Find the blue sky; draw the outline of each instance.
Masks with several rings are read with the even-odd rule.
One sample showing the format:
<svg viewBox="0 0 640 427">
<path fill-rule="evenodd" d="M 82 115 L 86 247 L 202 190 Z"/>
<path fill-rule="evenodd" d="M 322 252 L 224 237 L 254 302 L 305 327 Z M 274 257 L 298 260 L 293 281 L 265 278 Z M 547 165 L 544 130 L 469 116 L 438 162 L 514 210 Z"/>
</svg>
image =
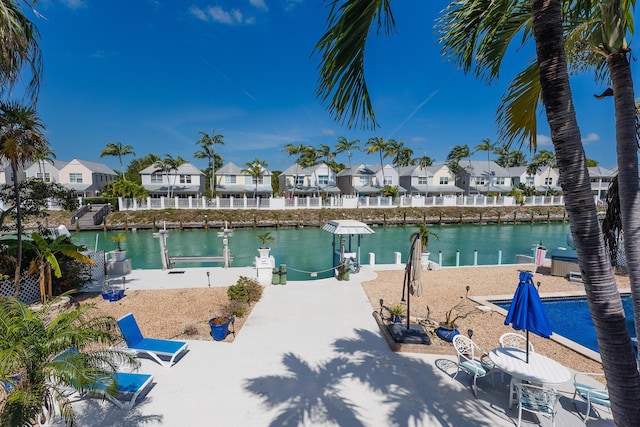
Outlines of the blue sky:
<svg viewBox="0 0 640 427">
<path fill-rule="evenodd" d="M 270 170 L 283 170 L 295 160 L 282 150 L 286 143 L 333 146 L 339 136 L 360 140 L 362 146 L 372 135 L 404 141 L 418 157 L 424 153 L 442 163 L 453 145 L 467 144 L 472 148 L 486 138 L 496 141 L 495 110 L 506 83 L 534 52 L 515 53 L 496 84 L 490 86 L 460 72 L 441 58 L 433 23 L 439 11 L 447 5 L 442 1 L 408 0 L 393 3 L 398 33 L 390 37 L 371 37 L 366 56 L 367 79 L 380 127 L 374 130 L 347 129 L 334 122 L 314 94 L 319 58 L 311 54 L 324 29 L 328 10 L 320 0 L 200 0 L 178 1 L 140 0 L 41 0 L 37 6 L 44 19 L 34 19 L 41 33 L 45 80 L 37 106 L 52 147 L 60 161 L 74 158 L 101 161 L 118 170 L 117 158 L 98 158 L 106 143 L 118 141 L 132 146 L 138 157 L 149 154 L 181 156 L 204 170 L 207 161 L 193 159 L 200 130 L 224 134 L 225 146 L 215 146 L 225 159 L 241 166 L 257 157 L 268 162 Z M 572 88 L 587 157 L 599 160 L 602 167 L 615 166 L 614 114 L 612 98 L 597 102 L 592 95 L 605 89 L 595 84 L 591 75 L 572 79 Z M 552 149 L 545 117 L 540 115 L 539 149 Z M 352 162 L 378 163 L 378 157 L 357 153 Z M 632 63 L 635 81 L 640 81 L 637 62 Z M 486 160 L 486 151 L 473 157 Z M 337 159 L 347 164 L 345 154 Z"/>
</svg>

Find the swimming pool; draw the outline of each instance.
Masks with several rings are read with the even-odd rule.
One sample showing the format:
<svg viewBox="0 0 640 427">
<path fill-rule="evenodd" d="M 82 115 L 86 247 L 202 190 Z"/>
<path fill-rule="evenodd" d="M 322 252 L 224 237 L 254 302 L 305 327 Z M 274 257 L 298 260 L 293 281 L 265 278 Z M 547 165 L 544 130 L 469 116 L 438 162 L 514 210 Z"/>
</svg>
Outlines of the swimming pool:
<svg viewBox="0 0 640 427">
<path fill-rule="evenodd" d="M 594 351 L 598 352 L 598 348 L 594 325 L 590 315 L 587 302 L 586 297 L 566 297 L 564 298 L 546 298 L 542 299 L 543 305 L 551 323 L 553 332 Z M 627 328 L 631 336 L 635 338 L 635 333 L 633 317 L 633 311 L 631 297 L 627 295 L 623 295 L 622 300 L 626 321 Z M 494 304 L 508 311 L 512 301 L 495 301 Z"/>
</svg>

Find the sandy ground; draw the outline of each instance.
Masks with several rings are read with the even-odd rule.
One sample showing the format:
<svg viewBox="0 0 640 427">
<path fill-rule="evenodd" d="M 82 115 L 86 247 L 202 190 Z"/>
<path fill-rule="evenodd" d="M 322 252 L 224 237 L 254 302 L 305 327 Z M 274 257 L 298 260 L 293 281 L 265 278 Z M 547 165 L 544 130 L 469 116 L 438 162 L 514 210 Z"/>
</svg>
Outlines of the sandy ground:
<svg viewBox="0 0 640 427">
<path fill-rule="evenodd" d="M 186 289 L 143 290 L 127 291 L 127 297 L 115 303 L 103 300 L 99 294 L 86 294 L 79 300 L 96 303 L 96 314 L 106 314 L 117 318 L 130 312 L 134 312 L 143 334 L 150 337 L 211 340 L 210 331 L 207 320 L 214 316 L 227 314 L 225 307 L 229 302 L 225 288 L 190 288 Z M 429 306 L 430 319 L 436 322 L 444 319 L 444 313 L 456 304 L 465 293 L 466 285 L 470 286 L 469 296 L 512 295 L 516 287 L 519 270 L 528 267 L 521 265 L 504 266 L 448 268 L 423 272 L 423 296 L 411 296 L 411 317 L 425 318 Z M 501 334 L 514 331 L 511 327 L 503 324 L 504 316 L 495 312 L 484 313 L 477 311 L 471 315 L 457 321 L 460 331 L 473 330 L 473 340 L 484 349 L 496 348 Z M 372 311 L 379 311 L 381 298 L 387 307 L 401 302 L 404 270 L 377 271 L 378 278 L 362 284 L 372 306 Z M 559 361 L 575 370 L 585 372 L 602 372 L 601 365 L 558 343 L 531 334 L 531 340 L 537 351 Z M 554 292 L 574 292 L 583 290 L 582 285 L 549 274 L 549 268 L 540 267 L 534 278 L 534 282 L 540 282 L 540 294 Z M 628 276 L 616 276 L 620 288 L 629 288 Z M 235 330 L 239 334 L 246 317 L 236 319 Z M 471 309 L 478 304 L 470 302 L 464 306 Z M 229 335 L 225 341 L 233 341 L 234 335 Z"/>
</svg>

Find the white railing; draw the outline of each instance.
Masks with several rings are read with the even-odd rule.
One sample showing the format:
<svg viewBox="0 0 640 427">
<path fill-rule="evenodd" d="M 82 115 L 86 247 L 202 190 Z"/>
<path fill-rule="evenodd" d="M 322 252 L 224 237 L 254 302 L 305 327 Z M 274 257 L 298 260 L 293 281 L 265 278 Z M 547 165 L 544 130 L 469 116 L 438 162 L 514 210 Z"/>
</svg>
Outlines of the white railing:
<svg viewBox="0 0 640 427">
<path fill-rule="evenodd" d="M 518 205 L 515 198 L 510 196 L 494 197 L 489 197 L 481 195 L 457 196 L 426 197 L 422 196 L 404 197 L 356 197 L 352 196 L 328 197 L 278 197 L 260 198 L 239 197 L 221 198 L 192 197 L 184 198 L 176 197 L 169 199 L 165 197 L 138 200 L 119 198 L 120 210 L 147 210 L 171 208 L 182 209 L 261 209 L 270 210 L 337 208 L 385 208 L 408 207 L 457 206 L 463 207 L 514 206 Z M 523 206 L 564 206 L 563 196 L 532 196 L 524 198 Z"/>
</svg>

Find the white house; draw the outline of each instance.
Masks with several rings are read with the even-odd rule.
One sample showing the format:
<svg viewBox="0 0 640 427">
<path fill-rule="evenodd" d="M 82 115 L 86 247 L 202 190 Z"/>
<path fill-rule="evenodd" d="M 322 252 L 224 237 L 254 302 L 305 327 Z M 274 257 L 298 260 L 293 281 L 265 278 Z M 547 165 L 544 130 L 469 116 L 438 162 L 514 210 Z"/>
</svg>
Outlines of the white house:
<svg viewBox="0 0 640 427">
<path fill-rule="evenodd" d="M 54 159 L 50 161 L 39 161 L 32 164 L 25 169 L 26 177 L 29 178 L 36 178 L 41 179 L 45 182 L 60 183 L 60 170 L 69 163 L 67 162 Z"/>
<path fill-rule="evenodd" d="M 611 183 L 613 179 L 617 173 L 617 168 L 614 170 L 607 169 L 600 167 L 589 167 L 588 170 L 590 178 L 592 193 L 596 196 L 598 200 L 604 200 L 607 192 Z"/>
<path fill-rule="evenodd" d="M 467 195 L 497 193 L 502 194 L 510 192 L 512 188 L 509 172 L 504 168 L 492 161 L 464 161 L 460 163 L 462 169 L 457 175 L 457 186 L 463 189 Z"/>
<path fill-rule="evenodd" d="M 455 176 L 451 171 L 446 164 L 439 164 L 423 168 L 416 165 L 404 167 L 400 167 L 399 177 L 400 185 L 407 190 L 410 195 L 438 196 L 459 194 L 465 191 L 455 185 Z"/>
<path fill-rule="evenodd" d="M 243 168 L 238 167 L 234 163 L 230 162 L 216 171 L 216 190 L 219 195 L 223 197 L 251 197 L 254 195 L 261 197 L 270 197 L 273 193 L 271 182 L 272 173 L 267 169 L 263 169 L 263 174 L 261 178 L 256 178 L 243 171 Z"/>
<path fill-rule="evenodd" d="M 376 196 L 380 194 L 382 188 L 387 185 L 394 187 L 397 186 L 399 195 L 407 192 L 400 184 L 398 170 L 386 163 L 383 168 L 379 165 L 373 165 L 359 164 L 351 168 L 347 168 L 341 171 L 337 175 L 337 185 L 343 194 Z"/>
<path fill-rule="evenodd" d="M 4 160 L 0 162 L 0 184 L 14 184 L 14 179 L 13 172 L 11 168 L 11 165 L 9 161 Z M 22 169 L 18 169 L 18 178 L 17 176 L 18 183 L 24 181 L 26 176 Z"/>
<path fill-rule="evenodd" d="M 117 175 L 113 170 L 104 164 L 85 160 L 73 159 L 59 169 L 59 183 L 65 187 L 74 191 L 78 196 L 87 197 L 92 197 L 99 196 L 104 185 L 116 179 Z"/>
<path fill-rule="evenodd" d="M 304 168 L 295 163 L 283 171 L 279 176 L 279 186 L 281 194 L 307 195 L 330 194 L 339 194 L 340 190 L 336 184 L 336 174 L 324 162 L 310 168 Z"/>
<path fill-rule="evenodd" d="M 205 176 L 197 167 L 190 163 L 185 162 L 176 169 L 166 173 L 159 170 L 154 164 L 140 171 L 142 186 L 147 189 L 151 197 L 174 196 L 180 197 L 197 196 L 201 196 L 205 188 Z"/>
</svg>

